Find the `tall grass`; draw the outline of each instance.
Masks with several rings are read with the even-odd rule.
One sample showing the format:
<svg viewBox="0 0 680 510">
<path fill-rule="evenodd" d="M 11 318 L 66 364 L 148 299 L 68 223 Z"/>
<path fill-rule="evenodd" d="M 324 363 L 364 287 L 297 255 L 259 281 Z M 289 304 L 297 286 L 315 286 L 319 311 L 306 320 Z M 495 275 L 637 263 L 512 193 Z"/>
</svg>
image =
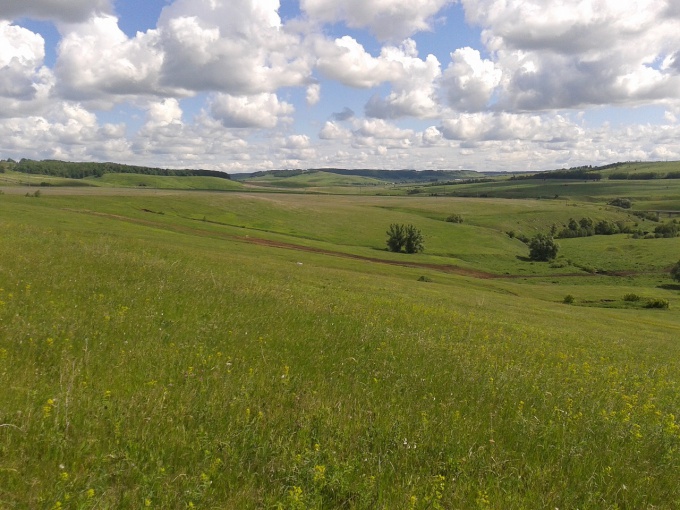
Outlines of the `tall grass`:
<svg viewBox="0 0 680 510">
<path fill-rule="evenodd" d="M 530 310 L 537 302 L 475 286 L 464 278 L 448 277 L 447 284 L 417 282 L 411 269 L 372 270 L 359 263 L 285 251 L 217 238 L 205 238 L 59 210 L 46 217 L 43 205 L 14 200 L 23 214 L 10 216 L 5 205 L 0 210 L 0 386 L 0 506 L 11 508 L 585 508 L 673 508 L 680 498 L 677 473 L 680 468 L 680 365 L 675 322 L 653 319 L 664 311 L 633 312 L 640 325 L 626 324 L 622 310 L 591 311 L 556 303 Z"/>
</svg>

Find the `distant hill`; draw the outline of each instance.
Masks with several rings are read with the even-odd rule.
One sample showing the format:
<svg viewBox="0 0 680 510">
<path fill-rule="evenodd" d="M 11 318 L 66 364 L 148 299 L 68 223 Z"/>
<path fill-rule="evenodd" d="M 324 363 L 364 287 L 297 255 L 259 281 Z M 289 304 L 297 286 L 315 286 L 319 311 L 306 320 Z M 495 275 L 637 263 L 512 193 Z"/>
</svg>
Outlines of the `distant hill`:
<svg viewBox="0 0 680 510">
<path fill-rule="evenodd" d="M 273 170 L 231 175 L 233 180 L 248 180 L 266 177 L 273 178 L 289 178 L 318 173 L 333 174 L 351 177 L 362 177 L 387 182 L 432 182 L 476 178 L 484 174 L 469 170 L 414 170 L 410 169 L 398 170 L 356 169 L 324 168 L 316 169 Z"/>
<path fill-rule="evenodd" d="M 665 179 L 680 179 L 680 161 L 672 161 L 670 162 L 620 162 L 599 166 L 584 166 L 523 174 L 511 176 L 511 180 L 542 179 L 554 179 L 596 181 L 603 179 L 612 180 L 642 180 Z"/>
<path fill-rule="evenodd" d="M 222 179 L 231 179 L 230 175 L 224 172 L 200 169 L 196 170 L 188 169 L 176 170 L 129 165 L 107 162 L 103 163 L 89 162 L 68 162 L 56 160 L 48 160 L 38 161 L 27 159 L 22 159 L 18 162 L 8 161 L 3 162 L 3 168 L 26 174 L 34 174 L 75 179 L 82 179 L 88 177 L 100 177 L 106 174 L 135 174 L 178 177 L 187 176 L 214 177 Z"/>
</svg>

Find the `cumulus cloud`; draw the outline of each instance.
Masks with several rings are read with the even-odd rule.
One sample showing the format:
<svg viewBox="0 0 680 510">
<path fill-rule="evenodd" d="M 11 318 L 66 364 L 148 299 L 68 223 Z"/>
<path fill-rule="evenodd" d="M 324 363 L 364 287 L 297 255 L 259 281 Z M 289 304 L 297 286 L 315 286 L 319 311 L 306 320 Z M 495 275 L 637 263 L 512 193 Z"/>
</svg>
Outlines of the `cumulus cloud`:
<svg viewBox="0 0 680 510">
<path fill-rule="evenodd" d="M 367 28 L 382 40 L 400 40 L 417 32 L 430 30 L 435 16 L 446 6 L 454 2 L 451 0 L 347 0 L 340 2 L 336 0 L 301 0 L 300 4 L 302 9 L 308 16 L 323 22 L 345 22 L 350 28 Z"/>
<path fill-rule="evenodd" d="M 110 100 L 117 96 L 171 93 L 170 89 L 163 91 L 158 85 L 159 72 L 164 61 L 164 55 L 158 46 L 160 41 L 158 32 L 154 30 L 139 34 L 131 40 L 119 29 L 117 17 L 106 15 L 92 18 L 85 22 L 63 26 L 64 35 L 59 48 L 59 54 L 55 72 L 59 80 L 59 88 L 64 98 L 78 100 Z"/>
<path fill-rule="evenodd" d="M 39 19 L 56 20 L 67 22 L 77 22 L 85 20 L 94 14 L 107 13 L 111 13 L 111 5 L 110 0 L 32 0 L 28 1 L 6 0 L 0 0 L 0 19 L 13 19 L 24 17 Z"/>
<path fill-rule="evenodd" d="M 272 92 L 283 86 L 303 86 L 310 80 L 312 63 L 308 53 L 302 50 L 300 36 L 288 32 L 282 27 L 278 12 L 279 0 L 233 0 L 221 2 L 213 0 L 178 0 L 163 10 L 159 21 L 160 43 L 165 51 L 161 81 L 163 85 L 195 91 L 210 90 L 239 95 Z"/>
<path fill-rule="evenodd" d="M 54 81 L 51 71 L 42 65 L 45 55 L 44 41 L 41 36 L 21 27 L 15 26 L 5 21 L 0 21 L 0 117 L 9 116 L 31 114 L 46 106 Z"/>
<path fill-rule="evenodd" d="M 449 106 L 459 111 L 481 111 L 487 107 L 495 90 L 501 82 L 502 71 L 496 67 L 493 61 L 482 59 L 479 51 L 468 46 L 451 53 L 451 63 L 443 74 L 443 85 Z"/>
<path fill-rule="evenodd" d="M 350 138 L 351 132 L 347 129 L 341 126 L 335 122 L 329 121 L 324 124 L 323 128 L 319 131 L 319 138 L 326 140 L 342 140 Z"/>
<path fill-rule="evenodd" d="M 332 41 L 321 40 L 317 42 L 316 51 L 318 55 L 317 68 L 327 77 L 351 87 L 362 88 L 370 88 L 399 77 L 403 70 L 395 60 L 390 58 L 388 49 L 384 49 L 380 56 L 376 58 L 366 51 L 362 45 L 350 36 L 345 36 Z"/>
<path fill-rule="evenodd" d="M 173 98 L 169 98 L 161 101 L 151 103 L 148 108 L 148 116 L 147 125 L 156 127 L 173 124 L 181 124 L 183 112 L 177 99 Z"/>
<path fill-rule="evenodd" d="M 350 87 L 363 88 L 372 88 L 388 81 L 392 86 L 392 90 L 386 98 L 375 95 L 366 106 L 366 112 L 368 116 L 385 119 L 412 116 L 422 118 L 430 117 L 436 114 L 437 106 L 435 84 L 441 74 L 440 65 L 435 56 L 429 54 L 425 60 L 419 59 L 415 41 L 410 39 L 404 40 L 400 46 L 384 46 L 378 57 L 373 57 L 363 46 L 350 36 L 345 36 L 332 42 L 326 41 L 318 42 L 316 46 L 319 56 L 317 63 L 318 69 L 327 77 L 338 81 Z"/>
<path fill-rule="evenodd" d="M 680 34 L 677 28 L 677 19 L 668 15 L 674 12 L 670 2 L 651 0 L 583 0 L 576 6 L 562 0 L 462 0 L 468 20 L 481 26 L 487 49 L 494 55 L 496 67 L 504 72 L 497 107 L 508 110 L 541 110 L 607 104 L 629 104 L 680 98 L 680 87 L 677 70 L 657 65 L 670 57 L 680 44 Z"/>
<path fill-rule="evenodd" d="M 446 139 L 467 142 L 521 140 L 542 143 L 574 142 L 584 135 L 582 128 L 560 115 L 552 116 L 543 116 L 531 114 L 487 113 L 463 113 L 451 116 L 443 120 L 439 129 Z"/>
<path fill-rule="evenodd" d="M 227 94 L 217 94 L 211 99 L 210 110 L 213 117 L 221 122 L 227 128 L 261 128 L 270 129 L 276 127 L 281 120 L 289 121 L 288 116 L 294 112 L 293 106 L 285 102 L 281 102 L 275 94 L 262 93 L 250 96 L 234 96 Z"/>
<path fill-rule="evenodd" d="M 374 95 L 365 108 L 367 116 L 386 119 L 408 116 L 420 118 L 427 118 L 435 116 L 438 112 L 438 106 L 436 98 L 436 82 L 441 75 L 440 63 L 434 55 L 428 55 L 424 61 L 419 58 L 414 40 L 407 39 L 400 47 L 385 47 L 380 54 L 382 59 L 395 65 L 399 72 L 391 80 L 392 90 L 388 96 L 384 98 Z"/>
</svg>

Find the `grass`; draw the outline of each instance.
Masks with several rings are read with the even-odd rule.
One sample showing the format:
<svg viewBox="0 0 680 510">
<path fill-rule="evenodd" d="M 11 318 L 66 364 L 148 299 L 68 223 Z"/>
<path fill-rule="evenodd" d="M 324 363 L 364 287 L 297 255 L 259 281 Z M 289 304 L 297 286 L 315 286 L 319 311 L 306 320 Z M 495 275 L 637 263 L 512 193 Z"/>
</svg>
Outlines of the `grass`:
<svg viewBox="0 0 680 510">
<path fill-rule="evenodd" d="M 597 206 L 569 207 L 551 202 L 424 198 L 355 197 L 167 192 L 73 194 L 47 189 L 39 199 L 7 194 L 0 197 L 0 385 L 0 506 L 8 508 L 551 508 L 674 508 L 680 496 L 676 473 L 680 467 L 680 345 L 679 297 L 663 266 L 677 260 L 677 239 L 632 240 L 622 236 L 561 240 L 565 268 L 519 260 L 527 249 L 504 233 L 510 221 L 520 230 L 541 229 L 567 214 L 596 216 Z M 407 267 L 254 244 L 252 238 L 276 240 L 384 259 L 456 264 L 516 278 L 480 279 L 419 267 Z M 414 223 L 425 233 L 426 254 L 414 256 L 387 254 L 383 234 L 390 222 Z M 574 306 L 584 301 L 623 300 L 626 294 L 670 300 L 670 310 Z M 637 270 L 629 277 L 592 276 L 575 265 Z M 462 226 L 443 221 L 453 211 L 465 217 Z M 562 303 L 566 294 L 574 295 L 574 305 Z"/>
<path fill-rule="evenodd" d="M 192 176 L 183 176 L 179 177 L 171 176 L 164 176 L 133 174 L 123 173 L 119 174 L 107 173 L 100 177 L 87 178 L 83 181 L 100 186 L 125 187 L 146 187 L 158 189 L 201 190 L 207 190 L 230 191 L 242 189 L 242 184 L 234 181 L 214 177 Z"/>
</svg>

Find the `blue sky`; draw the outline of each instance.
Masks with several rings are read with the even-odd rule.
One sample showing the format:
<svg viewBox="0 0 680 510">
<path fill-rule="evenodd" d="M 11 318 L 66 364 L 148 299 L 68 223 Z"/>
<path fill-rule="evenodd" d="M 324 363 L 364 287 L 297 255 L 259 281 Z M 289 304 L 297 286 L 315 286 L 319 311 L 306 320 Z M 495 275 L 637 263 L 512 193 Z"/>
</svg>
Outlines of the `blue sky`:
<svg viewBox="0 0 680 510">
<path fill-rule="evenodd" d="M 323 167 L 506 170 L 539 170 L 619 161 L 680 159 L 680 11 L 672 0 L 581 0 L 577 9 L 562 0 L 157 0 L 0 0 L 0 157 L 108 161 L 174 168 L 210 168 L 233 173 L 266 169 Z"/>
</svg>

